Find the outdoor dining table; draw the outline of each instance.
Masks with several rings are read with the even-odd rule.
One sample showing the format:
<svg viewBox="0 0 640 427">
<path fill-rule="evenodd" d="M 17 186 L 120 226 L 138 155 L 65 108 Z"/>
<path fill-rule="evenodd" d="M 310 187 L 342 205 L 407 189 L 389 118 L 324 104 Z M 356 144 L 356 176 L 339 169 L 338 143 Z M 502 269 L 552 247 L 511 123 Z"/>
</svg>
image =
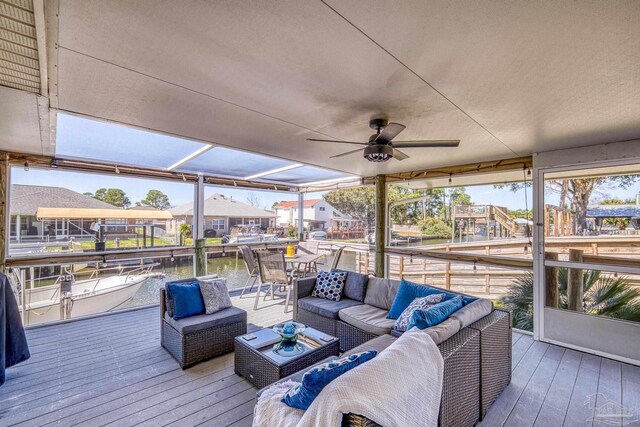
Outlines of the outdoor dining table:
<svg viewBox="0 0 640 427">
<path fill-rule="evenodd" d="M 321 254 L 297 254 L 291 257 L 289 256 L 285 256 L 285 261 L 291 264 L 301 277 L 304 277 L 306 274 L 311 272 L 310 268 L 312 264 L 316 263 L 323 255 Z"/>
</svg>

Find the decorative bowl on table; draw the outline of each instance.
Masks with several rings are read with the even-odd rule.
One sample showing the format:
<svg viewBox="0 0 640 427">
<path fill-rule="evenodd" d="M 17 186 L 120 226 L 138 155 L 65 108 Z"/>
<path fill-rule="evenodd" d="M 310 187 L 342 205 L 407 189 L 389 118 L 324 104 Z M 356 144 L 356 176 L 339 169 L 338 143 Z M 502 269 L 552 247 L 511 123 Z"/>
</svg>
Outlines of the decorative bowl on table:
<svg viewBox="0 0 640 427">
<path fill-rule="evenodd" d="M 304 348 L 297 342 L 298 334 L 302 333 L 305 329 L 305 325 L 297 322 L 285 322 L 283 323 L 277 324 L 273 327 L 273 331 L 280 335 L 281 339 L 280 343 L 274 345 L 273 352 L 281 356 L 289 357 L 304 353 Z"/>
</svg>

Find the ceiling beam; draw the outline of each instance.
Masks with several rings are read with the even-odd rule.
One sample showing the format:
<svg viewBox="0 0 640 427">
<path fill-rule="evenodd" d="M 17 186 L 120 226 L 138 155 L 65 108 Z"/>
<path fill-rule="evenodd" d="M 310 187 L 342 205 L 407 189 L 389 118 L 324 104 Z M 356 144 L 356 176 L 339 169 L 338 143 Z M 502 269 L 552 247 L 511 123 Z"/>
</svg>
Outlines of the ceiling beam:
<svg viewBox="0 0 640 427">
<path fill-rule="evenodd" d="M 9 161 L 11 165 L 18 166 L 47 168 L 65 170 L 78 172 L 97 173 L 112 175 L 128 176 L 140 178 L 158 179 L 188 182 L 197 182 L 199 174 L 177 172 L 133 166 L 108 164 L 79 160 L 59 158 L 18 153 L 9 153 Z M 252 189 L 269 190 L 287 192 L 299 192 L 298 187 L 284 184 L 259 182 L 215 176 L 203 175 L 205 184 Z"/>
<path fill-rule="evenodd" d="M 514 158 L 474 163 L 462 165 L 427 169 L 391 174 L 386 175 L 387 182 L 390 183 L 401 181 L 422 180 L 430 178 L 452 177 L 464 175 L 472 175 L 527 169 L 532 168 L 532 156 Z M 375 177 L 366 177 L 365 182 L 372 182 Z"/>
</svg>

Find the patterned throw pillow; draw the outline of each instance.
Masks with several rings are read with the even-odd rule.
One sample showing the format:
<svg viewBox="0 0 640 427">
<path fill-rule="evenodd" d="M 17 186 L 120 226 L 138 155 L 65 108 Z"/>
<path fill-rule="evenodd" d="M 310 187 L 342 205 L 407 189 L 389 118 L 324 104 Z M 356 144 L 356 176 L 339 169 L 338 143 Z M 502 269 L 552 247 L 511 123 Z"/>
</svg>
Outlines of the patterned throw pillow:
<svg viewBox="0 0 640 427">
<path fill-rule="evenodd" d="M 316 283 L 313 291 L 312 296 L 331 300 L 336 302 L 340 301 L 344 287 L 346 282 L 347 274 L 346 272 L 338 271 L 328 272 L 322 271 L 317 274 Z"/>
<path fill-rule="evenodd" d="M 283 396 L 282 402 L 291 407 L 306 410 L 326 385 L 344 373 L 369 360 L 377 355 L 377 351 L 371 350 L 365 352 L 352 354 L 343 358 L 330 361 L 312 368 L 303 375 L 301 383 L 294 386 Z"/>
<path fill-rule="evenodd" d="M 415 298 L 405 310 L 401 314 L 396 321 L 394 325 L 394 329 L 401 332 L 405 332 L 415 310 L 424 310 L 439 303 L 444 299 L 445 295 L 444 293 L 441 294 L 433 294 L 423 297 Z"/>
<path fill-rule="evenodd" d="M 205 306 L 205 314 L 212 314 L 221 310 L 232 306 L 225 279 L 217 278 L 215 279 L 206 279 L 200 281 L 200 288 Z"/>
</svg>

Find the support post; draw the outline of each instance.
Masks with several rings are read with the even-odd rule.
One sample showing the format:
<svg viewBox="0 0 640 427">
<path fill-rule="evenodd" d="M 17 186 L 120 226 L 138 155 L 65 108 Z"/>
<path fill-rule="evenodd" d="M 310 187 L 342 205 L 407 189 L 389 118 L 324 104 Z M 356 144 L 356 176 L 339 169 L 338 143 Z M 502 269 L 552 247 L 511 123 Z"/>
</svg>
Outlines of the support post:
<svg viewBox="0 0 640 427">
<path fill-rule="evenodd" d="M 301 191 L 299 194 L 298 192 L 298 240 L 303 242 L 304 238 L 304 195 Z"/>
<path fill-rule="evenodd" d="M 556 269 L 555 267 L 545 267 L 545 296 L 546 294 L 545 303 L 546 307 L 557 308 L 558 306 L 558 283 Z M 553 252 L 545 252 L 545 260 L 549 260 L 558 261 L 558 254 Z"/>
<path fill-rule="evenodd" d="M 5 245 L 9 241 L 8 237 L 10 220 L 8 207 L 9 201 L 9 193 L 10 189 L 9 176 L 8 154 L 0 151 L 0 272 L 4 273 L 5 267 L 6 253 L 7 249 Z"/>
<path fill-rule="evenodd" d="M 567 300 L 568 309 L 573 311 L 582 312 L 583 308 L 583 270 L 581 269 L 570 268 L 568 271 Z M 569 262 L 583 262 L 583 250 L 570 249 L 569 254 Z"/>
<path fill-rule="evenodd" d="M 17 243 L 21 243 L 21 217 L 20 215 L 16 215 L 16 219 L 15 228 L 16 239 Z M 10 234 L 10 229 L 9 232 Z"/>
<path fill-rule="evenodd" d="M 204 177 L 200 174 L 197 181 L 195 185 L 194 208 L 193 220 L 192 229 L 192 234 L 194 241 L 204 238 L 204 215 L 205 217 L 204 208 Z"/>
<path fill-rule="evenodd" d="M 194 273 L 196 277 L 205 276 L 207 268 L 206 247 L 206 240 L 204 236 L 204 177 L 200 174 L 195 185 L 194 207 L 194 211 L 192 229 L 192 234 L 195 246 L 194 265 Z"/>
<path fill-rule="evenodd" d="M 195 242 L 195 276 L 197 277 L 206 276 L 207 274 L 206 269 L 207 271 L 206 244 L 206 239 L 197 239 Z"/>
<path fill-rule="evenodd" d="M 375 213 L 375 277 L 385 277 L 385 252 L 386 234 L 385 230 L 386 220 L 386 177 L 383 175 L 377 175 L 375 179 L 376 210 Z"/>
</svg>

